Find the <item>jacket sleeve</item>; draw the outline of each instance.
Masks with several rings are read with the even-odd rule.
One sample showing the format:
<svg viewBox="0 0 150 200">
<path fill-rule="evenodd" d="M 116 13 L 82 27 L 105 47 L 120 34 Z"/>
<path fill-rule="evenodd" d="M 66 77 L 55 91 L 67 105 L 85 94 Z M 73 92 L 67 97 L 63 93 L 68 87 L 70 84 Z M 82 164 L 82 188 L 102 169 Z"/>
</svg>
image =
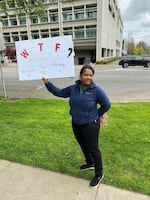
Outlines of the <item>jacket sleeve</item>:
<svg viewBox="0 0 150 200">
<path fill-rule="evenodd" d="M 101 116 L 110 109 L 111 106 L 110 101 L 108 97 L 102 88 L 98 87 L 97 86 L 96 93 L 97 99 L 97 103 L 100 104 L 100 109 L 99 107 L 98 112 L 99 116 Z"/>
<path fill-rule="evenodd" d="M 52 94 L 56 96 L 65 98 L 70 97 L 70 87 L 68 87 L 61 89 L 57 87 L 50 82 L 49 82 L 46 84 L 45 85 L 48 91 L 52 93 Z"/>
</svg>

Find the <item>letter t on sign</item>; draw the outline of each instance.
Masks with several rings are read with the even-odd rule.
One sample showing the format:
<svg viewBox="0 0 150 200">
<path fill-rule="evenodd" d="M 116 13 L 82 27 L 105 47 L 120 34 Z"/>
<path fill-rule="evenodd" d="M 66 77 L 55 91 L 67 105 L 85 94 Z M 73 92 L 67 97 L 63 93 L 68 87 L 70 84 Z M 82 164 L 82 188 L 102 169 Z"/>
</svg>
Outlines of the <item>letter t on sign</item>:
<svg viewBox="0 0 150 200">
<path fill-rule="evenodd" d="M 40 48 L 40 53 L 42 51 L 43 43 L 38 43 L 38 44 Z"/>
</svg>

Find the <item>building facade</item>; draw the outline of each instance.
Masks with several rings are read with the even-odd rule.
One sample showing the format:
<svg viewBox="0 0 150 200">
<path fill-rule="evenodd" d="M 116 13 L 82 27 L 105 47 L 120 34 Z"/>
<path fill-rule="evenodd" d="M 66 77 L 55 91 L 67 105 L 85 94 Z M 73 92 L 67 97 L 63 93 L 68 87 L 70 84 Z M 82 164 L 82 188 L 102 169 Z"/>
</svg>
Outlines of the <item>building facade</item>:
<svg viewBox="0 0 150 200">
<path fill-rule="evenodd" d="M 42 38 L 53 37 L 63 35 L 72 35 L 73 39 L 75 55 L 75 64 L 93 63 L 104 58 L 110 57 L 121 56 L 122 50 L 122 39 L 123 25 L 117 0 L 79 0 L 72 3 L 63 3 L 59 0 L 54 0 L 52 4 L 50 0 L 41 0 L 46 6 L 47 15 L 40 17 L 34 16 L 30 16 L 29 21 L 27 21 L 27 17 L 17 15 L 15 8 L 10 6 L 9 15 L 5 16 L 1 10 L 0 14 L 2 21 L 2 31 L 6 48 L 7 47 L 14 47 L 15 41 L 22 40 Z"/>
</svg>

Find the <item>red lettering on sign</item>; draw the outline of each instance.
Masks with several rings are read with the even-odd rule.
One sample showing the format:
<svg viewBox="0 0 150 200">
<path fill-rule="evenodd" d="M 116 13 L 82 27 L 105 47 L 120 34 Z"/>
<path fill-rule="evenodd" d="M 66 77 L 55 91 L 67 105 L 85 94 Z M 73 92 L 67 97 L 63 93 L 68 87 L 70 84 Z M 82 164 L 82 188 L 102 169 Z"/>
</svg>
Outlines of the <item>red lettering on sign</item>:
<svg viewBox="0 0 150 200">
<path fill-rule="evenodd" d="M 56 52 L 60 47 L 60 43 L 56 43 L 55 50 Z"/>
<path fill-rule="evenodd" d="M 38 43 L 38 44 L 40 48 L 41 53 L 43 49 L 42 50 L 43 46 L 43 43 Z"/>
<path fill-rule="evenodd" d="M 27 58 L 29 55 L 29 53 L 24 49 L 20 55 L 24 57 L 25 58 Z"/>
</svg>

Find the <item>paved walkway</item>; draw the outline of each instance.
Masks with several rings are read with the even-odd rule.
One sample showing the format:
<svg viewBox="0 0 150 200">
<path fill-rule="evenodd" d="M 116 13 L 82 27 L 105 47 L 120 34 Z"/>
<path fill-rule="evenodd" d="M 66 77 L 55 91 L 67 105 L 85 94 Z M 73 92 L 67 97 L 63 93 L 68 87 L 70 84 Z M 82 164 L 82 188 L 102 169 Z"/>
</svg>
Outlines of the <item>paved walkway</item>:
<svg viewBox="0 0 150 200">
<path fill-rule="evenodd" d="M 3 160 L 0 160 L 0 200 L 150 200 L 150 197 L 136 193 L 123 190 L 113 187 L 102 184 L 102 183 L 98 186 L 93 188 L 89 187 L 89 181 L 50 171 L 19 164 Z"/>
</svg>

